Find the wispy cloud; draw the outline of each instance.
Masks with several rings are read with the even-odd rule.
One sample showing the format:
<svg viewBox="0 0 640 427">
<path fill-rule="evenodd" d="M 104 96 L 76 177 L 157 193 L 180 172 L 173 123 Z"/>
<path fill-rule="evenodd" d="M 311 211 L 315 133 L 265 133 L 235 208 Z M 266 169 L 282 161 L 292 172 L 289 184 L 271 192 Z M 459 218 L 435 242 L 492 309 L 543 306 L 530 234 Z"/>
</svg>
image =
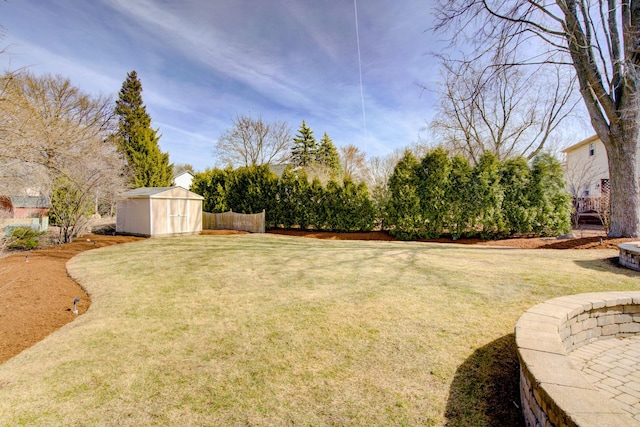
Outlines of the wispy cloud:
<svg viewBox="0 0 640 427">
<path fill-rule="evenodd" d="M 96 2 L 61 0 L 53 4 L 30 0 L 3 4 L 3 21 L 9 38 L 18 45 L 15 61 L 32 65 L 35 72 L 52 72 L 69 76 L 75 84 L 90 92 L 117 93 L 128 72 L 135 69 L 141 77 L 145 104 L 163 135 L 161 145 L 170 149 L 172 158 L 187 158 L 192 153 L 194 166 L 203 169 L 211 164 L 208 145 L 220 135 L 237 114 L 261 115 L 268 120 L 287 120 L 295 131 L 304 118 L 319 136 L 326 130 L 337 145 L 355 144 L 371 155 L 379 155 L 415 141 L 431 106 L 416 83 L 430 81 L 436 68 L 424 53 L 434 49 L 424 31 L 429 25 L 429 1 L 415 0 L 358 2 L 365 104 L 368 130 L 364 131 L 360 96 L 353 1 L 273 0 L 266 2 L 251 0 L 218 1 L 190 0 L 175 2 L 156 0 L 103 0 Z"/>
<path fill-rule="evenodd" d="M 148 1 L 134 2 L 114 0 L 108 2 L 123 14 L 142 24 L 145 29 L 152 32 L 173 49 L 179 51 L 191 60 L 202 63 L 215 72 L 219 78 L 236 81 L 260 94 L 282 102 L 295 101 L 304 105 L 309 102 L 306 96 L 294 79 L 288 79 L 276 59 L 262 53 L 233 34 L 223 33 L 217 30 L 214 21 L 206 25 L 196 17 L 187 15 L 158 2 Z"/>
</svg>

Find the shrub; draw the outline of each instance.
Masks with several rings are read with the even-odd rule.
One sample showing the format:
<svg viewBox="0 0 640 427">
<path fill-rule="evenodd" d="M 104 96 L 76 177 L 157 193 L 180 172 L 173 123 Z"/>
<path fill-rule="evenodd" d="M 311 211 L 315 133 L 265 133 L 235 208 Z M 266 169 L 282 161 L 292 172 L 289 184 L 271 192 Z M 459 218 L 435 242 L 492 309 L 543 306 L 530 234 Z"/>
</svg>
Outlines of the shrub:
<svg viewBox="0 0 640 427">
<path fill-rule="evenodd" d="M 460 155 L 456 155 L 451 160 L 451 170 L 449 177 L 447 196 L 448 214 L 448 229 L 450 234 L 454 237 L 460 237 L 465 235 L 472 223 L 474 212 L 474 208 L 472 200 L 472 168 L 468 159 Z"/>
<path fill-rule="evenodd" d="M 226 194 L 226 203 L 230 209 L 237 213 L 252 214 L 259 213 L 266 210 L 266 222 L 272 224 L 274 211 L 277 177 L 270 169 L 268 165 L 242 167 L 234 170 L 227 181 Z"/>
<path fill-rule="evenodd" d="M 326 200 L 326 192 L 318 178 L 314 178 L 308 190 L 308 201 L 307 210 L 308 219 L 307 223 L 313 226 L 314 230 L 324 230 L 327 220 L 327 212 L 328 210 L 325 204 Z"/>
<path fill-rule="evenodd" d="M 51 223 L 59 227 L 59 243 L 65 243 L 70 242 L 76 237 L 87 231 L 90 216 L 94 213 L 94 206 L 91 193 L 89 188 L 82 188 L 75 182 L 65 176 L 60 176 L 54 182 L 53 190 L 51 200 L 50 219 Z"/>
<path fill-rule="evenodd" d="M 548 153 L 543 153 L 535 158 L 532 165 L 530 190 L 532 206 L 534 212 L 533 231 L 540 235 L 547 235 L 570 232 L 571 228 L 570 218 L 571 214 L 571 197 L 565 187 L 561 163 Z"/>
<path fill-rule="evenodd" d="M 373 228 L 375 220 L 375 211 L 372 203 L 369 197 L 369 193 L 365 184 L 363 183 L 356 185 L 350 178 L 345 178 L 341 185 L 334 180 L 330 180 L 325 189 L 325 197 L 324 204 L 326 215 L 326 226 L 329 230 L 338 232 L 369 231 Z"/>
<path fill-rule="evenodd" d="M 447 214 L 449 210 L 447 196 L 452 165 L 449 155 L 444 149 L 438 148 L 427 153 L 420 163 L 418 170 L 418 184 L 421 209 L 425 220 L 424 229 L 421 236 L 428 238 L 436 238 L 442 235 L 446 225 Z"/>
<path fill-rule="evenodd" d="M 496 238 L 508 235 L 531 233 L 548 235 L 567 232 L 570 228 L 570 197 L 565 189 L 561 166 L 557 159 L 548 154 L 539 155 L 530 163 L 523 158 L 516 158 L 500 161 L 489 151 L 483 154 L 473 168 L 466 158 L 459 156 L 452 157 L 444 150 L 439 148 L 428 152 L 420 162 L 408 151 L 400 161 L 389 180 L 389 200 L 385 207 L 386 215 L 385 220 L 391 234 L 403 240 L 410 240 L 422 237 L 437 238 L 447 232 L 456 237 L 478 234 L 484 238 Z"/>
<path fill-rule="evenodd" d="M 229 211 L 226 201 L 227 197 L 226 191 L 228 178 L 234 172 L 230 169 L 221 169 L 215 168 L 213 169 L 208 169 L 204 172 L 197 173 L 194 177 L 192 184 L 191 190 L 196 193 L 204 197 L 203 206 L 203 211 L 217 213 Z"/>
<path fill-rule="evenodd" d="M 273 225 L 278 226 L 282 225 L 285 228 L 291 228 L 296 225 L 303 229 L 307 227 L 308 222 L 307 217 L 304 213 L 306 206 L 305 201 L 309 185 L 305 173 L 299 174 L 291 168 L 287 167 L 280 178 L 277 184 L 277 189 L 275 197 L 275 206 L 273 212 Z"/>
<path fill-rule="evenodd" d="M 419 237 L 423 227 L 423 218 L 420 203 L 420 198 L 418 186 L 418 179 L 416 175 L 416 171 L 419 166 L 419 162 L 410 151 L 406 151 L 401 159 L 396 166 L 392 175 L 389 180 L 389 202 L 386 209 L 387 215 L 386 224 L 387 224 L 391 235 L 402 240 L 411 240 Z"/>
<path fill-rule="evenodd" d="M 494 154 L 485 151 L 481 156 L 478 162 L 473 169 L 472 176 L 472 197 L 474 198 L 478 223 L 480 227 L 480 233 L 483 238 L 495 237 L 505 234 L 502 213 L 502 204 L 504 195 L 504 191 L 500 183 L 500 163 Z"/>
<path fill-rule="evenodd" d="M 346 197 L 345 201 L 348 206 L 348 210 L 347 214 L 351 222 L 349 231 L 370 231 L 374 228 L 376 221 L 376 209 L 370 197 L 366 184 L 362 183 L 355 185 L 351 180 L 345 180 L 344 184 Z"/>
<path fill-rule="evenodd" d="M 22 226 L 14 228 L 8 238 L 7 246 L 9 249 L 22 250 L 28 250 L 36 248 L 39 244 L 39 238 L 44 232 L 39 232 L 28 226 Z"/>
<path fill-rule="evenodd" d="M 343 211 L 345 207 L 343 201 L 343 188 L 332 178 L 327 184 L 325 188 L 325 197 L 324 206 L 326 210 L 326 228 L 331 231 L 343 231 L 346 226 L 344 223 L 345 216 Z"/>
<path fill-rule="evenodd" d="M 505 227 L 508 234 L 523 234 L 531 232 L 534 213 L 531 207 L 530 182 L 531 177 L 530 168 L 526 160 L 521 157 L 504 161 L 501 166 L 501 183 L 504 193 L 504 198 L 502 204 L 502 208 Z"/>
</svg>

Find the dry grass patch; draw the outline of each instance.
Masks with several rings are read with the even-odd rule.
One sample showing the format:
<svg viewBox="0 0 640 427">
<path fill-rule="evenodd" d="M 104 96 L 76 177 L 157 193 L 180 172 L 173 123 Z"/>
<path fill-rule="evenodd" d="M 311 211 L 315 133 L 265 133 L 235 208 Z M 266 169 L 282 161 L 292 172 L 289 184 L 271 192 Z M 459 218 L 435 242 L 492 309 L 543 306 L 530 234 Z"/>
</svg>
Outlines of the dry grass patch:
<svg viewBox="0 0 640 427">
<path fill-rule="evenodd" d="M 555 296 L 586 291 L 637 289 L 637 275 L 606 262 L 614 251 L 532 251 L 394 242 L 320 241 L 269 235 L 240 235 L 153 239 L 135 244 L 86 252 L 69 262 L 68 269 L 92 295 L 93 304 L 87 313 L 32 348 L 0 366 L 0 425 L 367 425 L 516 425 L 520 421 L 517 403 L 517 367 L 511 334 L 517 318 L 531 305 Z"/>
</svg>

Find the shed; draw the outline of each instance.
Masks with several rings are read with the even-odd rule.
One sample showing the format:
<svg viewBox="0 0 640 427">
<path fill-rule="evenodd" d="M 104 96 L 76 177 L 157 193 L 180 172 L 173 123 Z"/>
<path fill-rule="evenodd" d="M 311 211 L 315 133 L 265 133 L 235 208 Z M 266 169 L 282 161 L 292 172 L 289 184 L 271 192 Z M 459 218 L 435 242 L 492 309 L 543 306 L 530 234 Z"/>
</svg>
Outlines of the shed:
<svg viewBox="0 0 640 427">
<path fill-rule="evenodd" d="M 197 194 L 178 186 L 172 187 L 146 187 L 130 190 L 122 193 L 116 205 L 116 233 L 138 235 L 151 237 L 184 234 L 199 234 L 202 230 L 202 207 L 203 197 Z"/>
</svg>

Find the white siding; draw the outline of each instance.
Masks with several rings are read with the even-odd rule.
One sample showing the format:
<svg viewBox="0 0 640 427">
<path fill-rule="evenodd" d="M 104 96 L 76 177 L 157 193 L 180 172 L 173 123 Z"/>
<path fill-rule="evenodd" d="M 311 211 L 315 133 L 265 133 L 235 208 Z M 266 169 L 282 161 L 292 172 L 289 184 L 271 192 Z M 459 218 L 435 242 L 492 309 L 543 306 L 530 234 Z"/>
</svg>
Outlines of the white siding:
<svg viewBox="0 0 640 427">
<path fill-rule="evenodd" d="M 175 177 L 174 181 L 175 185 L 183 188 L 188 190 L 191 186 L 194 176 L 189 172 L 184 172 Z"/>
<path fill-rule="evenodd" d="M 151 235 L 152 223 L 152 216 L 150 207 L 151 199 L 123 199 L 117 201 L 116 208 L 117 215 L 116 218 L 116 232 L 121 233 L 145 235 Z"/>
<path fill-rule="evenodd" d="M 598 197 L 601 195 L 600 190 L 601 180 L 609 178 L 608 163 L 605 147 L 599 139 L 592 137 L 564 150 L 565 156 L 565 177 L 568 189 L 574 197 Z"/>
</svg>

